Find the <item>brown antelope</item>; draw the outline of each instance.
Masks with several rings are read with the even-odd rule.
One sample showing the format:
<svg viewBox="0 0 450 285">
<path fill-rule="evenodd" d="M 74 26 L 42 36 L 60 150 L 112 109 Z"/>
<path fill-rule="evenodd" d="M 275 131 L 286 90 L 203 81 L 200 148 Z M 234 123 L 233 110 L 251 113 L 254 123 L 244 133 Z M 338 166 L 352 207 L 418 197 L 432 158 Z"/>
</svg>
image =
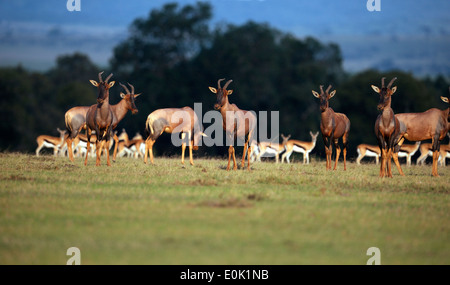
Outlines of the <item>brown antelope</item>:
<svg viewBox="0 0 450 285">
<path fill-rule="evenodd" d="M 381 151 L 379 147 L 379 146 L 364 144 L 360 144 L 357 146 L 357 150 L 358 156 L 356 160 L 356 162 L 359 166 L 361 161 L 365 156 L 370 157 L 375 157 L 376 161 L 376 165 L 378 165 L 379 161 L 379 157 L 381 156 Z"/>
<path fill-rule="evenodd" d="M 402 144 L 399 151 L 398 152 L 398 157 L 406 157 L 407 161 L 407 166 L 411 166 L 411 159 L 417 151 L 419 148 L 421 142 L 420 141 L 413 144 Z"/>
<path fill-rule="evenodd" d="M 56 156 L 60 148 L 61 147 L 62 147 L 64 143 L 64 139 L 66 131 L 64 130 L 60 130 L 58 127 L 57 130 L 60 134 L 60 136 L 58 137 L 51 136 L 45 135 L 41 135 L 36 138 L 36 141 L 38 145 L 35 152 L 37 157 L 38 155 L 39 157 L 39 153 L 42 148 L 53 148 L 53 155 Z"/>
<path fill-rule="evenodd" d="M 65 122 L 68 135 L 66 139 L 69 157 L 71 161 L 74 161 L 72 148 L 72 144 L 74 140 L 78 135 L 83 127 L 85 130 L 86 118 L 86 114 L 90 106 L 79 106 L 72 108 L 65 113 Z M 131 93 L 125 85 L 119 84 L 125 89 L 126 94 L 120 92 L 121 99 L 118 104 L 110 105 L 113 112 L 114 118 L 112 129 L 115 129 L 118 124 L 125 116 L 129 109 L 135 115 L 138 111 L 135 105 L 135 98 L 139 96 L 142 93 L 134 94 L 134 86 L 129 83 L 128 84 L 131 88 Z M 113 161 L 115 161 L 117 153 L 118 138 L 114 133 L 113 137 L 115 144 L 113 156 Z M 102 71 L 99 75 L 100 82 Z"/>
<path fill-rule="evenodd" d="M 244 148 L 241 165 L 241 168 L 244 168 L 246 154 L 248 159 L 247 169 L 250 170 L 250 164 L 252 149 L 256 142 L 254 138 L 256 134 L 256 125 L 257 121 L 256 116 L 253 111 L 242 110 L 237 107 L 237 105 L 229 103 L 228 96 L 232 94 L 234 90 L 227 90 L 228 85 L 233 81 L 229 79 L 222 88 L 220 82 L 226 79 L 218 79 L 218 88 L 210 87 L 209 88 L 212 93 L 216 94 L 216 102 L 214 106 L 215 110 L 219 110 L 222 116 L 223 129 L 225 130 L 227 142 L 230 144 L 228 151 L 228 160 L 227 171 L 230 170 L 230 164 L 231 156 L 233 159 L 233 170 L 237 170 L 237 165 L 235 155 L 235 151 L 233 144 L 235 138 L 241 138 L 245 141 Z M 245 140 L 245 136 L 249 137 Z"/>
<path fill-rule="evenodd" d="M 112 77 L 111 73 L 103 82 L 101 74 L 104 72 L 99 72 L 99 83 L 94 80 L 90 80 L 91 84 L 98 87 L 98 91 L 97 104 L 90 106 L 86 114 L 86 132 L 88 142 L 94 129 L 95 131 L 97 139 L 96 144 L 96 166 L 100 166 L 100 162 L 101 150 L 105 147 L 109 149 L 111 133 L 112 133 L 112 125 L 114 121 L 114 114 L 110 105 L 109 104 L 109 89 L 114 85 L 115 81 L 109 82 L 107 81 Z M 84 164 L 87 165 L 88 155 L 90 148 L 89 142 L 87 145 L 87 152 Z M 111 167 L 109 151 L 107 151 L 107 165 Z"/>
<path fill-rule="evenodd" d="M 339 138 L 342 138 L 344 163 L 344 170 L 346 170 L 346 159 L 348 138 L 350 127 L 350 121 L 345 114 L 339 113 L 335 113 L 332 108 L 329 107 L 329 100 L 336 94 L 336 89 L 330 93 L 329 92 L 332 86 L 330 84 L 324 93 L 323 89 L 323 85 L 320 85 L 320 94 L 312 89 L 313 95 L 320 100 L 321 122 L 320 127 L 325 147 L 327 160 L 326 167 L 327 170 L 331 170 L 332 143 L 333 141 L 336 149 L 336 159 L 334 167 L 336 171 L 338 161 L 341 151 L 340 147 L 338 143 Z"/>
<path fill-rule="evenodd" d="M 439 176 L 437 169 L 440 147 L 440 141 L 444 139 L 447 133 L 450 129 L 450 124 L 448 121 L 450 118 L 449 108 L 442 110 L 436 108 L 432 108 L 422 113 L 405 113 L 397 114 L 396 117 L 406 126 L 406 130 L 403 134 L 404 138 L 410 141 L 421 141 L 431 139 L 432 143 L 433 160 L 432 171 L 432 176 Z M 448 104 L 449 104 L 449 98 L 441 96 L 441 100 Z"/>
<path fill-rule="evenodd" d="M 288 135 L 286 138 L 282 133 L 281 136 L 283 140 L 281 144 L 272 142 L 259 142 L 257 145 L 259 152 L 257 156 L 257 160 L 260 161 L 260 157 L 265 154 L 270 154 L 275 155 L 277 164 L 279 161 L 279 154 L 285 150 L 285 148 L 286 144 L 291 136 L 292 135 Z"/>
<path fill-rule="evenodd" d="M 204 136 L 202 125 L 193 109 L 187 106 L 182 108 L 169 108 L 156 110 L 149 114 L 146 121 L 146 130 L 148 136 L 145 142 L 144 162 L 147 163 L 147 157 L 149 154 L 151 163 L 154 164 L 152 147 L 156 140 L 163 132 L 170 133 L 181 133 L 182 145 L 182 154 L 181 161 L 184 165 L 184 160 L 186 145 L 186 134 L 189 145 L 189 154 L 190 164 L 194 166 L 192 150 L 197 150 L 201 137 Z"/>
<path fill-rule="evenodd" d="M 397 78 L 393 78 L 386 88 L 384 83 L 385 77 L 383 77 L 382 82 L 381 89 L 371 84 L 372 89 L 380 95 L 380 100 L 377 107 L 382 113 L 376 119 L 374 130 L 381 152 L 381 158 L 380 177 L 389 176 L 387 177 L 392 177 L 391 158 L 393 158 L 400 174 L 400 175 L 405 176 L 398 161 L 397 153 L 393 151 L 395 146 L 396 147 L 402 137 L 402 133 L 405 127 L 395 116 L 391 106 L 391 97 L 397 89 L 396 86 L 391 89 L 392 84 Z"/>
<path fill-rule="evenodd" d="M 420 146 L 420 155 L 416 162 L 417 165 L 423 165 L 428 156 L 433 156 L 432 145 L 431 143 L 422 143 Z M 440 154 L 438 160 L 439 161 L 441 166 L 445 166 L 445 161 L 448 156 L 449 158 L 450 148 L 450 140 L 448 144 L 449 145 L 440 145 Z M 447 135 L 450 139 L 450 133 L 447 133 Z"/>
<path fill-rule="evenodd" d="M 286 158 L 287 163 L 291 163 L 289 159 L 292 153 L 295 152 L 302 153 L 303 155 L 303 164 L 309 164 L 309 154 L 314 148 L 316 144 L 317 138 L 319 134 L 319 132 L 313 133 L 310 131 L 309 133 L 311 137 L 311 141 L 310 142 L 295 140 L 288 140 L 286 144 L 286 151 L 282 156 L 282 164 L 285 158 Z"/>
</svg>

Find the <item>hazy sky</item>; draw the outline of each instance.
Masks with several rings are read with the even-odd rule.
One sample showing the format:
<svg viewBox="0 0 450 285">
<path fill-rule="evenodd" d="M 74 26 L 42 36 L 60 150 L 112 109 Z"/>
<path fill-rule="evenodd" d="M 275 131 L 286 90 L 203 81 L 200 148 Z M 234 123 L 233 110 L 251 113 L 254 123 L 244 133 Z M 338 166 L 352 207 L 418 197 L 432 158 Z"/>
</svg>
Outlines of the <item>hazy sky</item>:
<svg viewBox="0 0 450 285">
<path fill-rule="evenodd" d="M 381 12 L 369 12 L 366 7 L 367 0 L 210 0 L 213 7 L 213 25 L 224 23 L 242 24 L 250 20 L 269 23 L 273 27 L 300 37 L 313 36 L 323 42 L 334 42 L 340 45 L 344 56 L 344 68 L 349 71 L 357 71 L 371 67 L 382 69 L 399 68 L 420 75 L 441 73 L 450 77 L 450 0 L 381 0 Z M 45 70 L 52 66 L 57 55 L 79 51 L 88 54 L 94 62 L 100 65 L 107 65 L 113 47 L 127 36 L 127 28 L 136 17 L 146 17 L 151 9 L 159 8 L 167 2 L 176 2 L 182 5 L 198 2 L 189 0 L 175 1 L 151 0 L 80 0 L 81 12 L 69 12 L 66 7 L 67 0 L 48 0 L 44 1 L 28 0 L 0 0 L 0 65 L 15 65 L 19 63 L 30 69 Z"/>
</svg>

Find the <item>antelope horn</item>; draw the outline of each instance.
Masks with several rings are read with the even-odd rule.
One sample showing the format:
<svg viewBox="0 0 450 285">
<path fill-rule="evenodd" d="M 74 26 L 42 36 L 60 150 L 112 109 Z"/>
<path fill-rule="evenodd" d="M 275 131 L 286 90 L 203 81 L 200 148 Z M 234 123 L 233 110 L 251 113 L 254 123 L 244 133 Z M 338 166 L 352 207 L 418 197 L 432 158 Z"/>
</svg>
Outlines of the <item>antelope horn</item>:
<svg viewBox="0 0 450 285">
<path fill-rule="evenodd" d="M 323 85 L 320 85 L 320 89 L 321 93 L 324 93 L 323 89 Z"/>
<path fill-rule="evenodd" d="M 127 82 L 127 83 L 131 88 L 131 94 L 134 94 L 135 91 L 134 86 Z"/>
<path fill-rule="evenodd" d="M 105 83 L 107 83 L 109 79 L 113 76 L 112 72 L 105 80 Z"/>
<path fill-rule="evenodd" d="M 394 77 L 389 83 L 387 87 L 388 89 L 391 88 L 392 85 L 397 78 L 398 77 Z"/>
<path fill-rule="evenodd" d="M 233 80 L 229 80 L 229 82 L 228 80 L 223 88 L 224 89 L 226 89 L 228 86 Z"/>
<path fill-rule="evenodd" d="M 220 87 L 221 83 L 220 82 L 226 79 L 224 77 L 223 79 L 219 79 L 218 82 L 218 89 L 221 89 L 221 85 Z"/>
<path fill-rule="evenodd" d="M 326 88 L 326 93 L 330 93 L 329 92 L 332 87 L 332 85 L 329 85 L 327 89 Z"/>
<path fill-rule="evenodd" d="M 119 83 L 125 90 L 127 93 L 127 94 L 131 94 L 127 87 L 123 84 L 121 83 Z"/>
<path fill-rule="evenodd" d="M 99 80 L 99 84 L 101 82 L 103 82 L 102 77 L 102 73 L 103 75 L 104 71 L 100 72 L 99 72 L 98 76 Z"/>
<path fill-rule="evenodd" d="M 381 81 L 382 85 L 381 88 L 384 88 L 385 86 L 385 77 L 382 77 Z"/>
</svg>

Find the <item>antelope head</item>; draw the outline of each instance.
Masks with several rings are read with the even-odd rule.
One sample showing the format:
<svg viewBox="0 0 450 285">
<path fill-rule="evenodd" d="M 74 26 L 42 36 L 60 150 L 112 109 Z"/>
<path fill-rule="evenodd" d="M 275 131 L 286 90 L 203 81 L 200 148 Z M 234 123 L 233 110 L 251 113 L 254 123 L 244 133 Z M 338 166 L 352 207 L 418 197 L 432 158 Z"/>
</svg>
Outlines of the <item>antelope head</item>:
<svg viewBox="0 0 450 285">
<path fill-rule="evenodd" d="M 316 133 L 312 133 L 312 131 L 311 131 L 309 132 L 312 139 L 312 141 L 316 141 L 319 134 L 318 130 Z"/>
<path fill-rule="evenodd" d="M 217 89 L 213 87 L 209 87 L 210 91 L 216 94 L 217 95 L 216 102 L 214 106 L 215 109 L 217 110 L 221 109 L 222 106 L 225 105 L 228 100 L 227 101 L 227 96 L 232 94 L 233 90 L 227 90 L 228 85 L 232 82 L 232 80 L 228 80 L 224 86 L 222 88 L 220 82 L 226 79 L 219 79 L 218 82 L 218 87 Z"/>
<path fill-rule="evenodd" d="M 103 71 L 98 74 L 99 82 L 98 82 L 94 80 L 90 80 L 91 84 L 98 88 L 99 92 L 98 94 L 97 101 L 98 104 L 102 104 L 105 100 L 109 100 L 109 89 L 114 86 L 115 81 L 112 81 L 108 83 L 108 80 L 112 77 L 112 73 L 103 81 L 102 77 Z"/>
<path fill-rule="evenodd" d="M 284 136 L 282 133 L 281 136 L 283 141 L 282 142 L 282 146 L 285 146 L 290 138 L 291 137 L 290 133 L 288 136 Z"/>
<path fill-rule="evenodd" d="M 321 112 L 324 112 L 328 107 L 329 106 L 328 101 L 336 94 L 336 90 L 333 90 L 330 94 L 330 91 L 332 87 L 332 85 L 329 85 L 327 89 L 324 92 L 323 89 L 323 85 L 320 85 L 320 89 L 321 93 L 320 94 L 317 92 L 313 90 L 312 91 L 314 97 L 319 98 L 320 102 L 320 108 Z"/>
<path fill-rule="evenodd" d="M 380 100 L 377 106 L 378 110 L 382 110 L 387 107 L 391 105 L 391 96 L 396 92 L 397 88 L 397 86 L 391 87 L 394 82 L 397 78 L 398 77 L 395 77 L 391 80 L 387 86 L 386 88 L 385 85 L 385 77 L 383 77 L 381 83 L 381 89 L 376 86 L 372 85 L 371 84 L 372 89 L 380 95 Z"/>
<path fill-rule="evenodd" d="M 124 84 L 120 83 L 119 83 L 124 89 L 126 93 L 121 92 L 120 95 L 121 98 L 125 100 L 127 104 L 127 108 L 131 110 L 132 114 L 134 114 L 138 113 L 138 110 L 135 104 L 135 98 L 142 94 L 141 93 L 135 94 L 134 86 L 129 83 L 126 83 L 130 86 L 131 90 L 131 93 L 130 90 Z"/>
</svg>

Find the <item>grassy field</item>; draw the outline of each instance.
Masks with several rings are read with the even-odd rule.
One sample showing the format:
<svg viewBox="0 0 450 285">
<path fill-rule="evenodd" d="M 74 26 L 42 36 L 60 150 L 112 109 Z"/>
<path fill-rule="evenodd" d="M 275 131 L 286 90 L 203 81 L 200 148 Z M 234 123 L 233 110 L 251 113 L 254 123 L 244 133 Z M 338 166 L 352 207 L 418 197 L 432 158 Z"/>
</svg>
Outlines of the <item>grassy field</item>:
<svg viewBox="0 0 450 285">
<path fill-rule="evenodd" d="M 65 251 L 70 247 L 78 247 L 81 251 L 81 264 L 354 264 L 365 264 L 370 257 L 365 254 L 369 247 L 378 247 L 381 252 L 381 264 L 450 264 L 450 167 L 439 167 L 440 178 L 431 177 L 431 166 L 403 166 L 406 176 L 401 178 L 394 167 L 394 179 L 382 179 L 378 177 L 379 168 L 374 164 L 350 164 L 344 173 L 342 162 L 336 171 L 325 172 L 325 162 L 314 159 L 309 166 L 298 163 L 277 165 L 273 161 L 254 164 L 251 172 L 244 170 L 226 172 L 226 159 L 195 159 L 196 166 L 181 167 L 179 158 L 155 158 L 155 165 L 146 165 L 140 160 L 121 158 L 110 167 L 106 167 L 104 158 L 101 167 L 94 167 L 95 159 L 91 159 L 87 168 L 79 157 L 73 164 L 66 158 L 8 153 L 0 153 L 0 264 L 65 264 L 69 258 Z"/>
</svg>

